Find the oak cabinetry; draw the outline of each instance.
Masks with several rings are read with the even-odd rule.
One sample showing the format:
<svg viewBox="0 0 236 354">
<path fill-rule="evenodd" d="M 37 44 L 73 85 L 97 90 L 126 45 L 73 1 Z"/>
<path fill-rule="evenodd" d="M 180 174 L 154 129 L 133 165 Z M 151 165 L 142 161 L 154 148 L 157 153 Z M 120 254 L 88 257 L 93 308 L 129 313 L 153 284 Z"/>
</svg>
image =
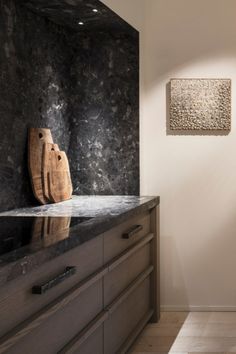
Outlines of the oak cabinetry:
<svg viewBox="0 0 236 354">
<path fill-rule="evenodd" d="M 29 328 L 28 333 L 20 339 L 16 341 L 15 345 L 6 350 L 6 353 L 40 354 L 45 353 L 52 354 L 56 353 L 74 336 L 83 329 L 84 325 L 90 322 L 103 308 L 103 300 L 102 279 L 91 286 L 72 301 L 64 307 L 60 308 L 56 311 L 39 325 L 35 325 L 35 328 Z"/>
<path fill-rule="evenodd" d="M 15 282 L 9 283 L 9 297 L 3 288 L 0 294 L 0 310 L 4 317 L 4 322 L 1 315 L 1 326 L 0 353 L 7 353 L 16 354 L 20 353 L 49 354 L 53 353 L 102 354 L 126 353 L 136 337 L 149 320 L 156 321 L 159 317 L 159 245 L 158 222 L 158 206 L 129 220 L 101 235 L 54 259 L 30 274 L 23 280 L 19 279 Z M 69 266 L 76 266 L 76 273 L 54 287 L 50 288 L 42 295 L 32 293 L 32 287 L 46 282 Z"/>
<path fill-rule="evenodd" d="M 24 277 L 20 277 L 6 285 L 0 289 L 0 336 L 2 336 L 15 326 L 19 324 L 41 309 L 52 301 L 56 300 L 57 298 L 103 265 L 103 239 L 101 235 L 64 254 L 48 262 L 41 266 L 36 270 Z M 38 295 L 32 294 L 32 287 L 41 284 L 55 278 L 59 274 L 63 273 L 68 266 L 76 266 L 76 273 L 65 280 L 42 295 Z"/>
<path fill-rule="evenodd" d="M 75 349 L 72 353 L 75 354 L 90 354 L 94 353 L 98 354 L 102 354 L 104 353 L 103 348 L 103 325 L 101 325 L 82 345 Z"/>
<path fill-rule="evenodd" d="M 108 231 L 104 234 L 104 261 L 106 262 L 110 260 L 114 257 L 146 235 L 150 232 L 150 213 L 148 212 L 137 217 L 131 219 L 112 229 Z M 129 231 L 134 232 L 129 236 L 123 236 L 129 232 Z"/>
<path fill-rule="evenodd" d="M 129 284 L 151 264 L 150 253 L 150 241 L 147 237 L 147 243 L 145 244 L 128 258 L 118 266 L 110 271 L 109 273 L 104 276 L 104 305 L 107 306 L 118 296 L 122 289 L 127 288 Z"/>
<path fill-rule="evenodd" d="M 109 318 L 104 324 L 104 354 L 119 353 L 120 348 L 126 339 L 132 332 L 135 328 L 137 324 L 148 311 L 150 308 L 150 278 L 148 277 L 131 292 L 124 301 L 112 310 Z"/>
</svg>

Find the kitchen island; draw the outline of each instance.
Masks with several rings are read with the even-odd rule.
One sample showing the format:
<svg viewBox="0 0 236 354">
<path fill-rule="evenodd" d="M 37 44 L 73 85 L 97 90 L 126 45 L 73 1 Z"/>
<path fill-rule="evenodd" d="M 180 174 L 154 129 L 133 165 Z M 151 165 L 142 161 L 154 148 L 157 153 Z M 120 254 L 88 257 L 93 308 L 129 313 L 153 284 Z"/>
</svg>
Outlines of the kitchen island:
<svg viewBox="0 0 236 354">
<path fill-rule="evenodd" d="M 159 318 L 159 197 L 113 196 L 74 196 L 71 200 L 61 203 L 10 211 L 0 214 L 0 285 L 0 310 L 1 314 L 0 335 L 0 353 L 58 353 L 104 353 L 108 354 L 119 353 L 126 353 L 133 342 L 148 321 L 156 322 Z"/>
</svg>

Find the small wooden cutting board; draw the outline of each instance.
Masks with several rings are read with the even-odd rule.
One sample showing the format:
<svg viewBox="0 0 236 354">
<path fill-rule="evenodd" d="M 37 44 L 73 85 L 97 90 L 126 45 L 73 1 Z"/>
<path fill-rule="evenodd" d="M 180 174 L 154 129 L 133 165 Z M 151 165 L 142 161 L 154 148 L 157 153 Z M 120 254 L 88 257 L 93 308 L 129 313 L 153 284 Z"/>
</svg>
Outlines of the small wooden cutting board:
<svg viewBox="0 0 236 354">
<path fill-rule="evenodd" d="M 49 189 L 49 176 L 51 161 L 51 156 L 53 156 L 49 153 L 52 151 L 59 151 L 59 148 L 57 144 L 48 143 L 44 143 L 43 150 L 43 162 L 42 166 L 43 182 L 43 188 L 44 196 L 48 199 L 50 200 Z"/>
<path fill-rule="evenodd" d="M 29 133 L 28 150 L 28 157 L 29 155 L 28 162 L 29 170 L 32 184 L 33 192 L 37 200 L 42 204 L 48 203 L 47 199 L 44 195 L 43 187 L 42 168 L 42 163 L 43 149 L 44 143 L 49 143 L 53 144 L 53 141 L 50 129 L 36 128 L 30 128 Z"/>
<path fill-rule="evenodd" d="M 55 202 L 55 203 L 71 199 L 73 189 L 72 188 L 71 178 L 70 173 L 68 160 L 65 152 L 59 151 L 50 151 L 50 170 L 48 174 L 49 188 L 49 193 L 51 201 Z"/>
</svg>

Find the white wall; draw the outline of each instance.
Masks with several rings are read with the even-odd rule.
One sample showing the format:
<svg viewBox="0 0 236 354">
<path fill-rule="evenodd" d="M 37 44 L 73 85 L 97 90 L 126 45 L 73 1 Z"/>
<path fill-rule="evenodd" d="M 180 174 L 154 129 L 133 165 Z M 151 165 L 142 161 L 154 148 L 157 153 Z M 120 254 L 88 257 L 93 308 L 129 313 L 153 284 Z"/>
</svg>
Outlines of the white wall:
<svg viewBox="0 0 236 354">
<path fill-rule="evenodd" d="M 236 95 L 235 91 L 236 81 L 236 0 L 142 0 L 136 7 L 146 5 L 146 22 L 139 27 L 141 31 L 142 75 L 141 82 L 142 86 L 141 143 L 141 195 L 161 195 L 161 300 L 163 308 L 174 309 L 236 309 L 236 135 L 235 112 Z M 232 130 L 228 136 L 171 136 L 166 134 L 166 85 L 171 77 L 175 78 L 188 77 L 207 77 L 232 78 L 233 93 Z M 122 14 L 134 24 L 136 14 L 130 11 L 130 3 L 137 4 L 137 0 L 109 0 L 122 6 Z M 139 23 L 141 17 L 137 17 Z"/>
<path fill-rule="evenodd" d="M 161 195 L 161 294 L 162 306 L 169 308 L 185 308 L 189 306 L 195 308 L 236 308 L 236 130 L 235 123 L 236 45 L 236 0 L 147 0 L 147 22 L 145 47 L 145 85 L 144 114 L 142 124 L 142 167 L 142 195 Z M 166 85 L 171 77 L 177 78 L 186 77 L 213 77 L 232 78 L 233 93 L 232 132 L 227 136 L 166 136 Z"/>
<path fill-rule="evenodd" d="M 136 29 L 140 31 L 142 31 L 144 23 L 145 18 L 144 13 L 145 15 L 145 9 L 146 7 L 145 0 L 101 0 L 101 2 L 102 2 L 109 7 Z"/>
</svg>

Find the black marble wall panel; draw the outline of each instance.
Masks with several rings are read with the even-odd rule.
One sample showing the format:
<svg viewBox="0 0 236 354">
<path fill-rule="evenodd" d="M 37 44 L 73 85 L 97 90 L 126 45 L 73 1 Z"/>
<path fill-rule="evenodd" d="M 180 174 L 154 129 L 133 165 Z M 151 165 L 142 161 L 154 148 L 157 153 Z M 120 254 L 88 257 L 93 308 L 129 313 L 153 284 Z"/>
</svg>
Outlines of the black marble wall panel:
<svg viewBox="0 0 236 354">
<path fill-rule="evenodd" d="M 85 31 L 77 32 L 69 27 L 56 24 L 44 17 L 34 13 L 13 0 L 0 0 L 0 125 L 1 129 L 0 146 L 0 211 L 35 204 L 31 189 L 27 166 L 27 131 L 29 127 L 47 127 L 51 129 L 55 141 L 68 153 L 75 194 L 139 194 L 139 120 L 138 35 L 136 31 L 131 34 L 124 31 Z"/>
<path fill-rule="evenodd" d="M 76 58 L 76 64 L 72 67 L 71 76 L 74 84 L 72 97 L 71 142 L 69 153 L 72 174 L 76 193 L 88 194 L 92 193 L 99 194 L 139 194 L 139 168 L 138 143 L 139 139 L 138 74 L 138 46 L 130 46 L 130 38 L 124 35 L 114 36 L 102 33 L 94 36 L 77 38 L 77 48 L 81 48 L 80 54 Z M 77 93 L 81 93 L 79 100 Z"/>
</svg>

